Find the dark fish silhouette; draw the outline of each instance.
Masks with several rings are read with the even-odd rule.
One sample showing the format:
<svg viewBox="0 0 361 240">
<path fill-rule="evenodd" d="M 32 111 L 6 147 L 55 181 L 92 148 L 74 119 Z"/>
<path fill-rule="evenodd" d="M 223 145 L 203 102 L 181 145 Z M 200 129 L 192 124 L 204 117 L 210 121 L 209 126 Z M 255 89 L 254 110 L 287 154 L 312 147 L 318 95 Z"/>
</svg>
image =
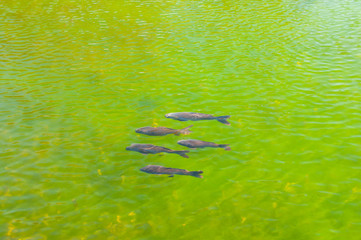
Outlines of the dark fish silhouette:
<svg viewBox="0 0 361 240">
<path fill-rule="evenodd" d="M 147 173 L 154 174 L 166 174 L 171 175 L 168 177 L 173 177 L 174 174 L 183 175 L 188 175 L 200 178 L 203 178 L 203 176 L 199 175 L 204 172 L 202 171 L 189 171 L 182 169 L 173 168 L 169 168 L 161 166 L 155 165 L 149 165 L 147 166 L 140 169 L 140 170 Z"/>
<path fill-rule="evenodd" d="M 144 127 L 136 129 L 136 132 L 139 133 L 151 136 L 164 136 L 170 134 L 174 134 L 178 136 L 178 135 L 182 134 L 187 135 L 191 133 L 192 132 L 188 129 L 194 125 L 191 125 L 187 127 L 179 130 L 163 127 Z"/>
<path fill-rule="evenodd" d="M 177 151 L 166 148 L 165 147 L 157 146 L 150 144 L 131 144 L 131 146 L 126 147 L 126 150 L 132 151 L 136 151 L 143 154 L 154 154 L 162 152 L 179 154 L 181 156 L 186 158 L 190 158 L 184 153 L 188 153 L 190 151 Z"/>
<path fill-rule="evenodd" d="M 199 140 L 181 140 L 177 142 L 178 144 L 191 148 L 203 148 L 208 147 L 219 148 L 223 148 L 226 150 L 231 150 L 229 146 L 229 144 L 217 144 L 212 142 L 208 142 Z"/>
<path fill-rule="evenodd" d="M 190 121 L 209 120 L 214 120 L 214 119 L 224 124 L 229 125 L 231 124 L 226 120 L 231 117 L 229 116 L 220 116 L 216 117 L 212 115 L 208 114 L 199 113 L 187 112 L 180 112 L 176 113 L 169 113 L 165 115 L 166 118 L 170 118 L 181 121 L 185 121 L 192 120 Z"/>
</svg>

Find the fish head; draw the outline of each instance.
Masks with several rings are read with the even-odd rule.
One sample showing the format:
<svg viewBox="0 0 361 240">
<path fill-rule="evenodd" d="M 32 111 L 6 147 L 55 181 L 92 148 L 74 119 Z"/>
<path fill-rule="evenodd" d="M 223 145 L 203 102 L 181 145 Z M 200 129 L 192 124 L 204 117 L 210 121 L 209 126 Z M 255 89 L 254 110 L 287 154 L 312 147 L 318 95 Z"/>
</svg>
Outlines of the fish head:
<svg viewBox="0 0 361 240">
<path fill-rule="evenodd" d="M 177 144 L 184 146 L 189 147 L 193 146 L 187 142 L 189 141 L 187 140 L 180 140 L 176 142 L 179 143 Z"/>
<path fill-rule="evenodd" d="M 145 148 L 149 148 L 155 146 L 151 144 L 142 144 L 134 143 L 129 146 L 125 148 L 127 149 L 125 150 L 134 151 L 140 151 Z"/>
<path fill-rule="evenodd" d="M 143 133 L 143 128 L 139 128 L 134 131 L 137 133 Z"/>
<path fill-rule="evenodd" d="M 133 151 L 137 148 L 133 145 L 135 144 L 133 144 L 131 145 L 127 147 L 126 146 L 126 150 L 131 151 Z"/>
<path fill-rule="evenodd" d="M 176 113 L 169 113 L 164 115 L 166 116 L 164 117 L 169 118 L 173 118 L 175 114 Z"/>
<path fill-rule="evenodd" d="M 148 165 L 144 167 L 139 170 L 147 173 L 152 173 L 152 171 L 153 171 L 159 167 L 160 166 L 152 165 Z"/>
<path fill-rule="evenodd" d="M 179 143 L 177 144 L 183 145 L 186 140 L 180 140 L 176 142 Z"/>
</svg>

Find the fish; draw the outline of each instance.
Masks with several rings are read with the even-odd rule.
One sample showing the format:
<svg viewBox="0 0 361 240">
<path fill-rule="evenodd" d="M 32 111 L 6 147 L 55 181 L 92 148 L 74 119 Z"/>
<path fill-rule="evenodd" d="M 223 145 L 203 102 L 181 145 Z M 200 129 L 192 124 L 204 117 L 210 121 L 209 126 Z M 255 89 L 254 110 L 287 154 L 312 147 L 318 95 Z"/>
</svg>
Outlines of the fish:
<svg viewBox="0 0 361 240">
<path fill-rule="evenodd" d="M 191 133 L 192 132 L 188 129 L 194 125 L 191 125 L 187 127 L 182 129 L 174 129 L 163 127 L 144 127 L 136 129 L 135 132 L 151 136 L 164 136 L 170 134 L 181 135 L 179 134 L 187 135 Z"/>
<path fill-rule="evenodd" d="M 169 149 L 161 146 L 157 146 L 150 144 L 138 144 L 134 143 L 136 144 L 131 144 L 130 146 L 126 147 L 126 150 L 131 151 L 135 151 L 144 154 L 156 154 L 162 152 L 179 154 L 181 156 L 185 158 L 189 158 L 190 157 L 185 154 L 189 152 L 190 151 L 184 150 L 182 150 L 178 151 Z"/>
<path fill-rule="evenodd" d="M 229 146 L 229 144 L 217 144 L 212 142 L 208 142 L 199 140 L 195 140 L 191 139 L 189 140 L 181 140 L 177 142 L 179 144 L 183 146 L 185 146 L 191 148 L 203 148 L 208 147 L 219 148 L 223 148 L 228 151 L 232 149 Z"/>
<path fill-rule="evenodd" d="M 189 112 L 179 112 L 175 113 L 169 113 L 164 116 L 167 118 L 169 118 L 174 119 L 180 121 L 185 121 L 192 120 L 190 121 L 209 120 L 216 120 L 224 124 L 229 125 L 231 124 L 226 120 L 230 118 L 230 116 L 229 115 L 225 116 L 220 116 L 216 117 L 212 115 L 208 114 L 199 113 Z"/>
<path fill-rule="evenodd" d="M 183 169 L 173 168 L 169 168 L 157 165 L 149 165 L 147 166 L 142 168 L 139 170 L 150 174 L 166 174 L 171 175 L 168 177 L 172 177 L 175 175 L 173 174 L 182 175 L 187 175 L 199 178 L 203 178 L 203 176 L 199 174 L 203 173 L 203 171 L 190 171 Z"/>
</svg>

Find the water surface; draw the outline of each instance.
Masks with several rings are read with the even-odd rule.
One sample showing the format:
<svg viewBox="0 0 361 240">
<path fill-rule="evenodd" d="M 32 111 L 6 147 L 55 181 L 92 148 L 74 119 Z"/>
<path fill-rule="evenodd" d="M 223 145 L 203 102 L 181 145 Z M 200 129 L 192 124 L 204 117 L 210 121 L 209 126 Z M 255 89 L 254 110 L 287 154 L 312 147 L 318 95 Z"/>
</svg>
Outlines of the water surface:
<svg viewBox="0 0 361 240">
<path fill-rule="evenodd" d="M 84 1 L 74 0 L 56 1 L 52 0 L 16 1 L 0 1 L 0 234 L 5 239 L 274 239 L 359 239 L 361 224 L 361 156 L 361 6 L 358 0 L 328 1 L 307 0 L 239 1 L 118 1 L 112 0 Z M 212 121 L 193 122 L 192 135 L 186 136 L 149 137 L 134 133 L 135 128 L 147 126 L 182 128 L 191 124 L 163 118 L 167 112 L 191 111 L 231 116 L 231 127 Z M 174 154 L 148 155 L 125 151 L 125 147 L 133 143 L 149 143 L 180 150 L 186 148 L 175 143 L 187 138 L 231 144 L 232 151 L 217 149 L 192 150 L 189 160 Z M 204 171 L 204 179 L 185 176 L 166 177 L 146 174 L 138 170 L 149 164 Z"/>
</svg>

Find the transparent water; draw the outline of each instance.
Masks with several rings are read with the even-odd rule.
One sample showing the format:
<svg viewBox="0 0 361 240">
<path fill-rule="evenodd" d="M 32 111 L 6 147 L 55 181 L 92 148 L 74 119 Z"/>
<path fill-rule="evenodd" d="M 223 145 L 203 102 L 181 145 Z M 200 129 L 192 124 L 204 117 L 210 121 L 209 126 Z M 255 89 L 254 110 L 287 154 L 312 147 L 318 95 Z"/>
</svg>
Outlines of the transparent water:
<svg viewBox="0 0 361 240">
<path fill-rule="evenodd" d="M 359 239 L 361 226 L 361 146 L 361 4 L 358 0 L 326 1 L 299 0 L 261 1 L 197 1 L 33 0 L 2 0 L 0 6 L 0 233 L 3 239 L 290 239 Z M 191 150 L 189 160 L 173 154 L 147 155 L 125 151 L 125 147 L 133 143 L 149 143 L 180 150 L 186 148 L 176 144 L 177 140 L 189 138 L 231 144 L 232 151 L 217 149 Z M 164 113 L 190 111 L 231 116 L 231 127 L 215 121 L 181 122 L 164 118 Z M 204 171 L 204 179 L 182 176 L 171 178 L 143 173 L 138 170 L 149 164 Z M 192 123 L 193 134 L 186 136 L 149 137 L 134 133 L 135 128 L 147 126 L 185 127 Z"/>
</svg>

